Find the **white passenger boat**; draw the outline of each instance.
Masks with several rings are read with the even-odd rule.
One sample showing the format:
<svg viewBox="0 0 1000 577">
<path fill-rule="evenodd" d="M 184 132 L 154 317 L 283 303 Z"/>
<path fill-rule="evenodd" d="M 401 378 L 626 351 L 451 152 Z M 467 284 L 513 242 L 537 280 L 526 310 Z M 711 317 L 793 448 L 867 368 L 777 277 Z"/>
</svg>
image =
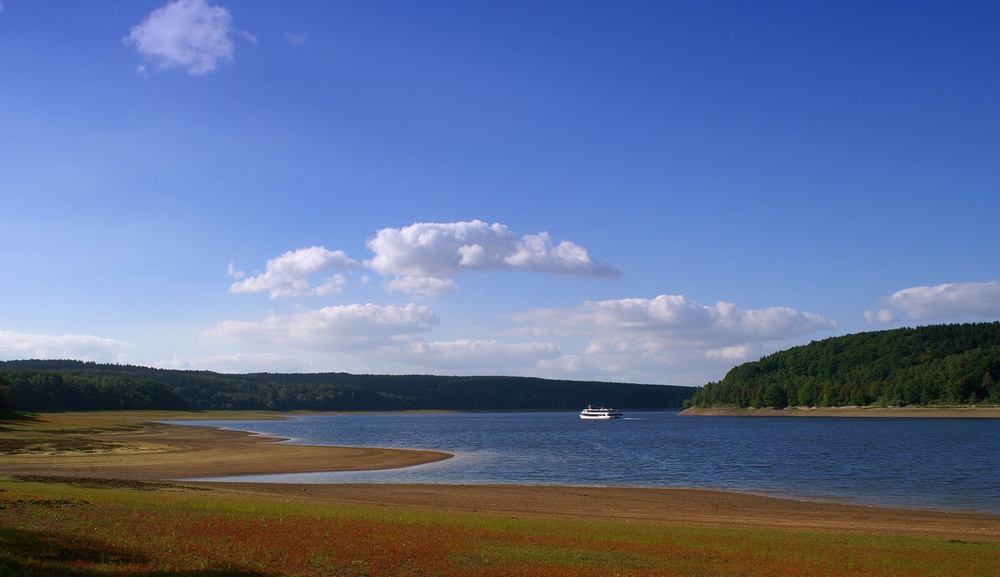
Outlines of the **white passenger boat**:
<svg viewBox="0 0 1000 577">
<path fill-rule="evenodd" d="M 623 412 L 603 407 L 595 408 L 590 405 L 587 408 L 580 412 L 580 419 L 592 419 L 605 420 L 622 418 Z"/>
</svg>

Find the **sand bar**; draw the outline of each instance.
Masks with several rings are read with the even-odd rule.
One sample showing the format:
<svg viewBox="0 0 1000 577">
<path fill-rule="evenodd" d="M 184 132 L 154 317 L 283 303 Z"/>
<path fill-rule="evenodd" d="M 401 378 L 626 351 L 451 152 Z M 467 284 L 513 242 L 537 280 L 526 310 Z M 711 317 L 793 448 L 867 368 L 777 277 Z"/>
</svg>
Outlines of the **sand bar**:
<svg viewBox="0 0 1000 577">
<path fill-rule="evenodd" d="M 1000 515 L 870 507 L 783 499 L 738 493 L 688 489 L 495 485 L 377 484 L 298 484 L 211 482 L 186 482 L 182 485 L 264 499 L 480 513 L 509 517 L 614 519 L 621 521 L 721 527 L 925 535 L 967 541 L 1000 541 Z M 447 453 L 393 449 L 307 446 L 275 443 L 273 439 L 218 428 L 147 423 L 122 430 L 107 427 L 86 433 L 89 444 L 80 439 L 80 450 L 0 454 L 0 475 L 33 475 L 106 478 L 144 481 L 251 474 L 270 474 L 405 467 L 449 458 Z M 73 437 L 74 433 L 61 432 L 59 438 Z"/>
<path fill-rule="evenodd" d="M 132 480 L 155 480 L 303 472 L 354 471 L 400 468 L 443 460 L 452 457 L 447 453 L 419 450 L 279 444 L 282 440 L 239 431 L 200 426 L 145 423 L 140 427 L 120 430 L 104 425 L 87 430 L 87 417 L 61 416 L 56 418 L 63 426 L 74 419 L 79 421 L 78 428 L 34 438 L 41 440 L 31 451 L 0 455 L 0 473 L 11 475 L 33 474 L 109 478 Z M 51 448 L 46 442 L 51 436 Z M 72 440 L 79 440 L 75 448 Z"/>
</svg>

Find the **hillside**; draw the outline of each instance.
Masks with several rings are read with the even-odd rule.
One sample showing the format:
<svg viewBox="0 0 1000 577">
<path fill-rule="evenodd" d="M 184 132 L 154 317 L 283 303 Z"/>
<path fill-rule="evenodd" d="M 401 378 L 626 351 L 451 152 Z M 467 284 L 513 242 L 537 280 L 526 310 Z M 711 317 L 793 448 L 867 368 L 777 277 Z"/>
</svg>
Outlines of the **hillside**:
<svg viewBox="0 0 1000 577">
<path fill-rule="evenodd" d="M 578 410 L 588 404 L 599 404 L 635 410 L 679 409 L 695 390 L 691 387 L 557 380 L 520 377 L 460 377 L 417 375 L 356 375 L 344 373 L 280 374 L 267 373 L 234 375 L 202 371 L 164 370 L 138 366 L 62 361 L 27 360 L 0 362 L 0 379 L 6 378 L 16 409 L 30 411 L 140 409 L 369 411 L 427 410 Z"/>
<path fill-rule="evenodd" d="M 1000 403 L 1000 322 L 990 323 L 939 325 L 861 333 L 831 338 L 786 350 L 733 368 L 722 380 L 699 387 L 685 406 L 700 407 L 722 406 L 753 407 L 818 406 L 829 407 L 862 405 L 911 406 Z"/>
</svg>

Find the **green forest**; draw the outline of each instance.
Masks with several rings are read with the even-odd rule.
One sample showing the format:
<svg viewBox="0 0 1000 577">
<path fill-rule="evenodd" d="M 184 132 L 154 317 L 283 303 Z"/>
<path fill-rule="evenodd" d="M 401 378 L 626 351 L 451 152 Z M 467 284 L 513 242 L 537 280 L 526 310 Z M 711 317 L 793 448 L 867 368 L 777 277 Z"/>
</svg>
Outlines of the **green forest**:
<svg viewBox="0 0 1000 577">
<path fill-rule="evenodd" d="M 826 339 L 776 353 L 731 369 L 722 380 L 699 387 L 685 406 L 692 407 L 733 406 L 741 408 L 782 408 L 790 406 L 823 407 L 858 406 L 1000 405 L 1000 322 L 987 323 L 938 325 L 861 333 Z"/>
<path fill-rule="evenodd" d="M 121 410 L 237 410 L 390 411 L 415 410 L 498 411 L 533 410 L 579 410 L 589 404 L 636 410 L 679 409 L 695 390 L 691 387 L 490 376 L 462 377 L 418 375 L 357 375 L 342 373 L 283 374 L 273 373 L 231 375 L 204 371 L 163 370 L 139 366 L 60 360 L 0 361 L 0 412 L 5 402 L 20 411 Z"/>
</svg>

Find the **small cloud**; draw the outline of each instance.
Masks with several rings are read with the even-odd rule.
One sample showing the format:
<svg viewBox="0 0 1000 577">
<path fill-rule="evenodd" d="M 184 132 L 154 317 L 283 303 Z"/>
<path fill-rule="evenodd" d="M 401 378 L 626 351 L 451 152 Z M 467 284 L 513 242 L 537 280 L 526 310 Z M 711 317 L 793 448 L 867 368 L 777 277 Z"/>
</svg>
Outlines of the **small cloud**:
<svg viewBox="0 0 1000 577">
<path fill-rule="evenodd" d="M 243 271 L 235 269 L 234 263 L 230 262 L 228 266 L 227 271 L 227 276 L 239 280 L 244 279 L 246 275 Z"/>
<path fill-rule="evenodd" d="M 750 345 L 745 344 L 740 346 L 725 347 L 718 349 L 713 349 L 706 351 L 705 356 L 709 359 L 726 361 L 727 362 L 740 362 L 751 358 L 752 349 Z"/>
<path fill-rule="evenodd" d="M 920 320 L 940 320 L 956 318 L 969 318 L 992 319 L 1000 318 L 1000 280 L 975 283 L 950 283 L 933 286 L 922 286 L 903 289 L 884 299 L 886 305 L 902 312 L 910 318 Z"/>
<path fill-rule="evenodd" d="M 328 295 L 339 291 L 347 280 L 341 275 L 334 275 L 325 280 L 318 288 L 313 288 L 310 283 L 311 276 L 334 268 L 348 270 L 357 266 L 355 262 L 347 257 L 343 251 L 330 251 L 319 245 L 287 252 L 267 262 L 265 272 L 232 284 L 229 290 L 234 293 L 269 292 L 270 298 L 318 295 Z M 243 274 L 230 265 L 230 276 Z"/>
<path fill-rule="evenodd" d="M 286 40 L 290 43 L 294 45 L 300 45 L 305 43 L 308 39 L 308 33 L 298 33 L 287 31 L 285 33 Z"/>
<path fill-rule="evenodd" d="M 897 322 L 897 317 L 893 310 L 884 308 L 877 311 L 866 310 L 864 314 L 864 317 L 866 321 L 872 324 L 888 325 Z"/>
<path fill-rule="evenodd" d="M 126 44 L 134 45 L 141 55 L 156 63 L 157 70 L 182 68 L 192 75 L 199 75 L 214 71 L 220 63 L 233 60 L 235 48 L 233 38 L 237 34 L 256 43 L 256 39 L 248 33 L 234 30 L 231 24 L 231 16 L 229 10 L 223 7 L 209 5 L 207 0 L 174 0 L 150 13 L 143 22 L 133 27 L 124 40 Z M 139 72 L 146 71 L 143 66 Z"/>
</svg>

